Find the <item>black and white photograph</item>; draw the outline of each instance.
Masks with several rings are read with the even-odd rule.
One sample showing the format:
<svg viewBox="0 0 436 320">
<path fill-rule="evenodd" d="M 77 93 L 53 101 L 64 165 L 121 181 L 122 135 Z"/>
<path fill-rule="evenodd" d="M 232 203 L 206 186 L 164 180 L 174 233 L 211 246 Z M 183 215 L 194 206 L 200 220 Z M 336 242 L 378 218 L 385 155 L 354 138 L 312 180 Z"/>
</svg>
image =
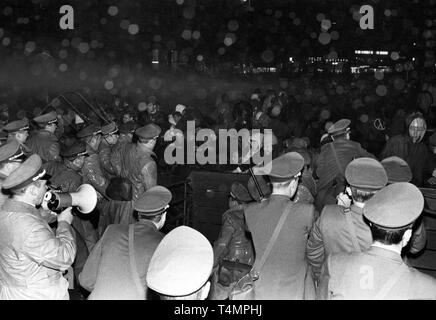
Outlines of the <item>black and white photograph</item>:
<svg viewBox="0 0 436 320">
<path fill-rule="evenodd" d="M 0 300 L 167 300 L 158 304 L 169 318 L 265 318 L 276 308 L 265 301 L 296 300 L 436 300 L 436 0 L 0 0 Z"/>
</svg>

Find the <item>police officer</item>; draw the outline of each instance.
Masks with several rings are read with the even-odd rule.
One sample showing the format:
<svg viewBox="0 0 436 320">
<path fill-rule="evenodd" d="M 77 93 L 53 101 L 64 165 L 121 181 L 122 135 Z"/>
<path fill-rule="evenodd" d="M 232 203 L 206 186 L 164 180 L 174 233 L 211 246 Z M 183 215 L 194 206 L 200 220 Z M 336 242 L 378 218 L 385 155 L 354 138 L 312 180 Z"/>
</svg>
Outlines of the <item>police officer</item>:
<svg viewBox="0 0 436 320">
<path fill-rule="evenodd" d="M 52 177 L 50 178 L 51 186 L 61 192 L 68 193 L 76 192 L 79 187 L 83 184 L 83 178 L 80 173 L 85 161 L 88 156 L 86 148 L 86 144 L 82 141 L 76 141 L 73 145 L 61 151 L 61 156 L 64 158 L 63 162 L 48 162 L 46 168 Z M 80 273 L 90 252 L 98 240 L 97 232 L 90 220 L 93 214 L 83 215 L 76 211 L 72 224 L 75 230 L 77 245 L 77 254 L 73 266 L 74 272 L 77 277 Z"/>
<path fill-rule="evenodd" d="M 88 155 L 85 159 L 85 161 L 81 171 L 86 183 L 87 180 L 99 193 L 99 203 L 101 203 L 103 194 L 105 196 L 105 191 L 108 184 L 108 181 L 104 175 L 101 167 L 98 153 L 98 149 L 102 138 L 101 133 L 101 129 L 100 125 L 94 124 L 90 124 L 78 132 L 76 136 L 82 141 L 86 143 L 86 150 Z"/>
<path fill-rule="evenodd" d="M 42 168 L 42 159 L 36 154 L 31 156 L 6 178 L 2 187 L 11 193 L 12 197 L 5 202 L 1 210 L 0 219 L 0 277 L 1 281 L 0 292 L 0 299 L 19 299 L 23 300 L 36 299 L 68 299 L 68 281 L 61 275 L 73 262 L 76 252 L 76 245 L 71 226 L 73 218 L 70 207 L 57 216 L 58 225 L 55 234 L 35 207 L 41 204 L 47 189 L 45 172 Z"/>
<path fill-rule="evenodd" d="M 138 137 L 136 144 L 126 144 L 123 148 L 121 154 L 121 168 L 120 176 L 129 180 L 132 185 L 132 201 L 135 202 L 140 194 L 157 184 L 157 166 L 155 160 L 156 156 L 153 151 L 157 139 L 161 132 L 160 127 L 154 124 L 149 124 L 136 130 L 135 133 Z M 120 223 L 129 224 L 133 222 L 132 210 L 126 209 Z"/>
<path fill-rule="evenodd" d="M 118 137 L 118 128 L 114 122 L 111 122 L 101 128 L 102 140 L 99 146 L 98 150 L 100 162 L 103 172 L 108 179 L 112 178 L 112 177 L 117 175 L 116 169 L 114 167 L 111 162 L 111 155 L 113 146 L 117 143 Z"/>
<path fill-rule="evenodd" d="M 254 269 L 261 275 L 256 283 L 255 290 L 256 299 L 309 299 L 314 298 L 314 286 L 305 257 L 305 253 L 307 238 L 315 217 L 315 210 L 313 205 L 301 203 L 293 203 L 291 199 L 297 190 L 300 175 L 304 165 L 304 158 L 296 152 L 290 152 L 272 160 L 269 174 L 262 169 L 255 171 L 267 173 L 270 178 L 272 186 L 272 194 L 267 200 L 248 206 L 244 213 L 248 229 L 251 232 L 256 254 Z M 288 214 L 268 257 L 260 271 L 256 265 L 261 259 L 277 225 L 285 212 Z"/>
<path fill-rule="evenodd" d="M 136 128 L 134 122 L 127 122 L 129 123 L 124 123 L 119 126 L 119 135 L 116 144 L 112 147 L 110 160 L 112 167 L 116 172 L 116 175 L 119 176 L 121 171 L 121 161 L 122 151 L 125 145 L 131 143 Z"/>
<path fill-rule="evenodd" d="M 396 156 L 392 156 L 384 159 L 381 162 L 387 174 L 388 178 L 388 184 L 400 182 L 411 182 L 412 178 L 412 172 L 406 161 Z M 408 246 L 408 253 L 417 254 L 425 248 L 427 240 L 427 236 L 426 229 L 424 223 L 423 216 L 420 216 L 414 224 L 413 233 Z"/>
<path fill-rule="evenodd" d="M 43 162 L 51 161 L 52 160 L 57 161 L 61 161 L 60 152 L 60 147 L 58 139 L 54 133 L 55 133 L 57 126 L 57 114 L 54 110 L 52 112 L 35 117 L 32 121 L 36 122 L 41 129 L 33 132 L 32 133 L 29 138 L 27 144 L 32 153 L 38 154 L 41 158 Z"/>
<path fill-rule="evenodd" d="M 148 288 L 152 289 L 159 294 L 162 300 L 176 300 L 180 299 L 189 300 L 204 300 L 208 295 L 210 288 L 209 278 L 212 271 L 213 263 L 213 250 L 208 240 L 199 232 L 187 226 L 179 226 L 167 234 L 162 240 L 154 252 L 148 268 L 146 279 Z"/>
<path fill-rule="evenodd" d="M 232 286 L 231 284 L 237 281 L 243 274 L 243 270 L 238 271 L 238 268 L 231 269 L 231 262 L 228 267 L 221 265 L 222 260 L 244 264 L 248 266 L 252 265 L 254 261 L 254 251 L 251 239 L 247 237 L 246 233 L 244 213 L 244 207 L 253 200 L 248 191 L 242 183 L 238 182 L 234 182 L 231 186 L 229 194 L 229 209 L 222 216 L 222 224 L 220 233 L 218 238 L 214 244 L 214 270 L 215 279 L 212 291 L 213 295 L 212 299 L 217 300 L 223 300 L 229 298 L 229 291 Z"/>
<path fill-rule="evenodd" d="M 348 208 L 338 205 L 329 205 L 325 206 L 320 216 L 314 224 L 307 243 L 306 255 L 315 279 L 318 279 L 325 259 L 329 254 L 340 252 L 349 252 L 362 251 L 368 249 L 372 242 L 370 230 L 363 218 L 362 212 L 366 201 L 370 199 L 378 190 L 386 186 L 388 179 L 384 168 L 377 160 L 370 158 L 358 158 L 349 163 L 345 171 L 345 176 L 348 184 L 347 193 L 352 197 L 352 205 Z"/>
<path fill-rule="evenodd" d="M 164 235 L 159 231 L 165 223 L 167 210 L 172 197 L 171 192 L 163 186 L 156 186 L 144 192 L 134 203 L 134 208 L 138 213 L 138 221 L 129 225 L 114 224 L 109 226 L 91 253 L 79 278 L 80 284 L 91 293 L 88 299 L 107 300 L 116 299 L 142 300 L 147 299 L 147 288 L 145 284 L 145 278 L 151 257 Z"/>
<path fill-rule="evenodd" d="M 373 239 L 371 247 L 365 252 L 344 253 L 334 254 L 328 257 L 322 273 L 322 279 L 318 294 L 320 299 L 372 299 L 377 300 L 388 299 L 392 300 L 417 299 L 436 299 L 436 280 L 430 276 L 424 274 L 405 264 L 401 257 L 402 248 L 406 246 L 412 234 L 412 226 L 423 210 L 424 204 L 424 199 L 420 190 L 410 183 L 401 182 L 389 185 L 377 193 L 365 205 L 363 214 L 369 223 Z"/>
<path fill-rule="evenodd" d="M 20 145 L 17 141 L 13 140 L 4 145 L 0 146 L 0 188 L 2 185 L 4 180 L 15 170 L 20 166 L 22 162 L 25 157 Z M 9 196 L 3 192 L 0 192 L 0 208 Z"/>
<path fill-rule="evenodd" d="M 7 125 L 3 127 L 3 132 L 4 130 L 7 134 L 7 141 L 11 141 L 14 140 L 18 142 L 23 150 L 27 153 L 31 152 L 30 151 L 30 150 L 25 144 L 29 136 L 29 121 L 26 117 L 25 119 L 18 120 L 8 123 Z"/>
<path fill-rule="evenodd" d="M 354 158 L 367 157 L 374 158 L 374 156 L 361 147 L 359 143 L 350 140 L 350 127 L 351 121 L 347 119 L 341 119 L 328 128 L 328 133 L 333 141 L 325 144 L 321 147 L 321 151 L 317 160 L 315 173 L 319 179 L 317 183 L 317 193 L 315 201 L 316 210 L 321 211 L 324 205 L 329 204 L 335 204 L 337 195 L 342 192 L 345 186 L 344 173 L 346 167 Z"/>
</svg>

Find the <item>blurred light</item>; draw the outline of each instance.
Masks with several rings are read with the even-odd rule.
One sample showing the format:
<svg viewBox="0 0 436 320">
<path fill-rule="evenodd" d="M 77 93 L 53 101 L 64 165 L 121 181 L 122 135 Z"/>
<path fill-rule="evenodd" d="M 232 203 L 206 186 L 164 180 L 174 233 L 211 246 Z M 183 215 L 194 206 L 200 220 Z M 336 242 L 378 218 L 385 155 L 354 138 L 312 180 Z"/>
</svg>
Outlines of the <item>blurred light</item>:
<svg viewBox="0 0 436 320">
<path fill-rule="evenodd" d="M 59 69 L 62 73 L 63 72 L 67 71 L 68 67 L 67 64 L 63 63 L 59 65 Z"/>
<path fill-rule="evenodd" d="M 200 31 L 197 31 L 197 30 L 192 33 L 192 38 L 196 40 L 200 39 L 201 33 L 200 35 Z"/>
<path fill-rule="evenodd" d="M 4 37 L 2 43 L 4 46 L 8 46 L 10 43 L 11 42 L 9 37 L 5 37 L 5 39 Z"/>
<path fill-rule="evenodd" d="M 88 43 L 86 42 L 81 42 L 78 47 L 79 52 L 83 54 L 86 54 L 89 50 L 90 48 Z"/>
<path fill-rule="evenodd" d="M 110 6 L 108 9 L 108 14 L 112 16 L 114 16 L 118 14 L 118 8 L 115 6 Z"/>
<path fill-rule="evenodd" d="M 127 30 L 128 29 L 130 25 L 130 21 L 125 19 L 123 19 L 120 23 L 120 27 L 125 30 Z"/>
<path fill-rule="evenodd" d="M 114 87 L 114 85 L 112 81 L 111 80 L 107 80 L 104 85 L 105 89 L 110 90 L 112 90 Z"/>
<path fill-rule="evenodd" d="M 128 26 L 128 32 L 133 35 L 137 34 L 139 31 L 139 26 L 136 24 L 132 24 Z"/>
</svg>

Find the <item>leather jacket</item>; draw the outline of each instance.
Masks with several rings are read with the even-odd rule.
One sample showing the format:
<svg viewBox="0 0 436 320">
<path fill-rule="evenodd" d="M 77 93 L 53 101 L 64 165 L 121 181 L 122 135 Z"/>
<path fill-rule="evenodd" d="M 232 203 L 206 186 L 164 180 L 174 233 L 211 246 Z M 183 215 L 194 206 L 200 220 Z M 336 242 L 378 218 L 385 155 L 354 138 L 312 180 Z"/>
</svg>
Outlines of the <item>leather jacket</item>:
<svg viewBox="0 0 436 320">
<path fill-rule="evenodd" d="M 87 152 L 89 156 L 85 158 L 85 162 L 81 170 L 82 175 L 85 181 L 91 184 L 100 194 L 99 199 L 103 195 L 105 195 L 105 191 L 108 185 L 108 181 L 104 175 L 100 165 L 100 161 L 98 153 L 91 147 L 87 144 Z"/>
<path fill-rule="evenodd" d="M 157 166 L 154 160 L 156 156 L 153 151 L 140 148 L 137 144 L 126 144 L 122 150 L 121 157 L 121 177 L 129 179 L 132 184 L 132 200 L 135 201 L 139 196 L 139 195 L 157 184 Z"/>
<path fill-rule="evenodd" d="M 112 165 L 111 160 L 112 146 L 107 143 L 107 142 L 103 140 L 100 144 L 98 153 L 99 153 L 100 164 L 105 177 L 109 179 L 117 175 L 117 171 L 115 167 Z"/>
<path fill-rule="evenodd" d="M 29 149 L 34 153 L 38 154 L 44 162 L 55 160 L 53 161 L 61 161 L 60 152 L 60 147 L 57 136 L 48 131 L 43 129 L 34 132 L 29 138 L 26 143 Z"/>
<path fill-rule="evenodd" d="M 254 251 L 252 241 L 246 237 L 246 233 L 244 213 L 244 207 L 240 205 L 225 212 L 222 217 L 222 225 L 219 237 L 214 244 L 214 249 L 215 265 L 217 265 L 220 260 L 224 259 L 232 261 L 239 261 L 239 262 L 251 265 L 254 263 Z"/>
<path fill-rule="evenodd" d="M 70 225 L 63 221 L 59 222 L 55 233 L 41 216 L 38 209 L 28 204 L 8 199 L 1 210 L 0 219 L 0 299 L 21 299 L 26 300 L 33 299 L 68 299 L 68 282 L 61 274 L 73 263 L 76 253 L 76 242 Z"/>
</svg>

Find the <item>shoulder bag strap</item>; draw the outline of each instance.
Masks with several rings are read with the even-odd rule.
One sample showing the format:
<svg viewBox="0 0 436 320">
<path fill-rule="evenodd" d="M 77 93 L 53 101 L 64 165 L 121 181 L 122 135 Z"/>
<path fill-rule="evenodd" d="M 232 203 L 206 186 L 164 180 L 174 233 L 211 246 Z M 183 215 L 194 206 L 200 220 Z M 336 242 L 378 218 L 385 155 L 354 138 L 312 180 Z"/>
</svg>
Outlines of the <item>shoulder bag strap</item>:
<svg viewBox="0 0 436 320">
<path fill-rule="evenodd" d="M 143 287 L 141 284 L 140 278 L 138 273 L 135 255 L 134 250 L 134 225 L 130 223 L 129 228 L 129 251 L 130 267 L 134 282 L 138 292 L 140 296 L 144 296 L 145 292 Z"/>
<path fill-rule="evenodd" d="M 290 211 L 290 210 L 294 203 L 291 201 L 286 207 L 280 218 L 278 223 L 269 241 L 266 249 L 261 258 L 259 263 L 256 268 L 257 273 L 259 273 L 263 266 L 270 253 L 273 246 L 276 241 L 282 227 Z"/>
<path fill-rule="evenodd" d="M 401 279 L 402 275 L 406 273 L 407 269 L 407 268 L 403 263 L 398 270 L 393 274 L 374 297 L 375 300 L 383 300 L 392 289 L 398 282 Z"/>
<path fill-rule="evenodd" d="M 355 232 L 355 228 L 351 217 L 351 211 L 344 211 L 344 213 L 346 220 L 349 232 L 351 237 L 352 243 L 356 252 L 361 252 L 361 249 Z"/>
</svg>

